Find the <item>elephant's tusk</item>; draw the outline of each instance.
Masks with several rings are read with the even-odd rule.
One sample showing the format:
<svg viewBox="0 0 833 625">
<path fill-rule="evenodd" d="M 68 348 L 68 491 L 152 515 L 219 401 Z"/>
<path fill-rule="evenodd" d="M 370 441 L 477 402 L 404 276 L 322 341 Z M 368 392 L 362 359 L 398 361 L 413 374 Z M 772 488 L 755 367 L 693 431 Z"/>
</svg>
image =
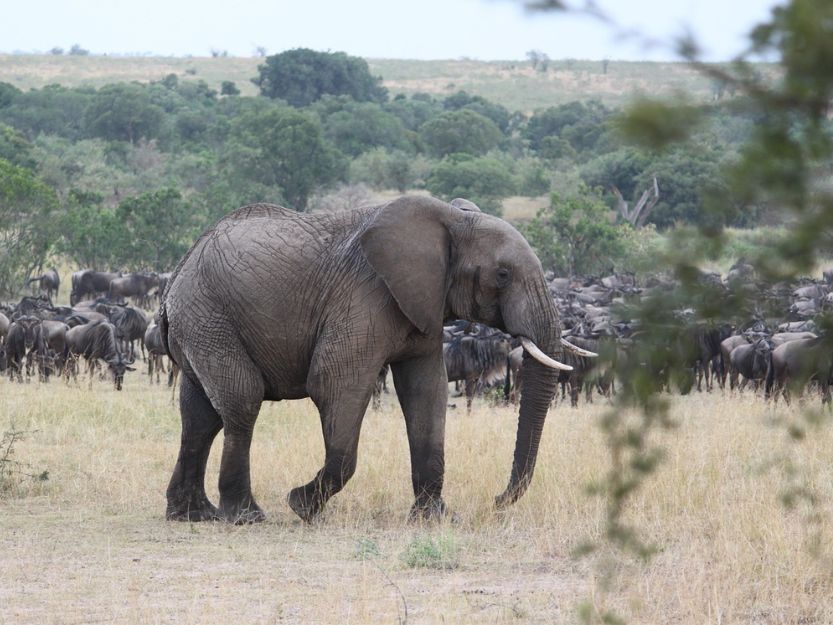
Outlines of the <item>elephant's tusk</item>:
<svg viewBox="0 0 833 625">
<path fill-rule="evenodd" d="M 524 348 L 530 355 L 544 365 L 558 370 L 569 371 L 573 370 L 573 367 L 561 363 L 549 357 L 531 340 L 525 337 L 521 337 L 521 341 Z"/>
<path fill-rule="evenodd" d="M 598 354 L 594 352 L 586 350 L 575 345 L 563 338 L 560 339 L 560 340 L 563 347 L 567 350 L 577 355 L 587 357 L 598 357 Z"/>
</svg>

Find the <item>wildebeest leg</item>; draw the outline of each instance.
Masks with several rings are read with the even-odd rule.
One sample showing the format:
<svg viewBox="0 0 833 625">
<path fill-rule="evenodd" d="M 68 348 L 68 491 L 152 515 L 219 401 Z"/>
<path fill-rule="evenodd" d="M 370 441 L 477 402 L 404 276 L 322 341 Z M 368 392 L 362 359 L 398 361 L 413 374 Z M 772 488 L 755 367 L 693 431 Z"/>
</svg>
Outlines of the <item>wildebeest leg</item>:
<svg viewBox="0 0 833 625">
<path fill-rule="evenodd" d="M 342 348 L 337 345 L 331 349 L 319 342 L 307 379 L 307 392 L 319 410 L 325 449 L 324 465 L 309 483 L 291 490 L 288 496 L 288 502 L 292 510 L 303 520 L 310 522 L 320 513 L 329 498 L 339 492 L 355 472 L 360 428 L 383 362 L 371 363 L 357 363 L 351 360 L 339 358 Z"/>
<path fill-rule="evenodd" d="M 737 387 L 738 372 L 736 368 L 732 367 L 729 374 L 730 392 L 734 392 L 736 385 Z"/>
<path fill-rule="evenodd" d="M 179 366 L 175 362 L 171 361 L 169 364 L 168 385 L 172 390 L 176 388 L 176 383 L 179 373 Z"/>
<path fill-rule="evenodd" d="M 372 406 L 373 410 L 379 410 L 381 407 L 381 394 L 385 386 L 385 382 L 388 370 L 388 366 L 384 366 L 380 372 L 374 385 L 372 396 Z"/>
<path fill-rule="evenodd" d="M 578 407 L 578 399 L 582 385 L 583 385 L 583 379 L 580 378 L 576 379 L 570 380 L 570 393 L 571 407 L 576 408 Z"/>
<path fill-rule="evenodd" d="M 466 400 L 467 414 L 470 414 L 474 395 L 477 388 L 477 379 L 466 379 L 465 382 L 465 392 Z"/>
<path fill-rule="evenodd" d="M 444 474 L 444 449 L 445 407 L 447 395 L 446 369 L 443 365 L 442 352 L 394 364 L 392 368 L 397 395 L 405 417 L 411 460 L 411 477 L 415 500 L 410 513 L 411 518 L 427 518 L 444 516 L 449 513 L 442 498 Z"/>
<path fill-rule="evenodd" d="M 219 513 L 206 496 L 204 486 L 205 470 L 212 442 L 222 427 L 222 421 L 200 385 L 186 376 L 181 386 L 180 403 L 182 422 L 181 445 L 176 465 L 167 490 L 167 504 L 166 517 L 170 520 L 200 521 L 219 518 Z"/>
</svg>

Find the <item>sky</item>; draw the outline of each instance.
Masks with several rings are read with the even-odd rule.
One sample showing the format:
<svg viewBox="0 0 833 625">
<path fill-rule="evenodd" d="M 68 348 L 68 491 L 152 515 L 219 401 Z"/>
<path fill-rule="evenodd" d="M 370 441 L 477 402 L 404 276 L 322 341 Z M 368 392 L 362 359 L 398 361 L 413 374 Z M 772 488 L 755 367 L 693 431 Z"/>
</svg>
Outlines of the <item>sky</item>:
<svg viewBox="0 0 833 625">
<path fill-rule="evenodd" d="M 0 26 L 0 52 L 45 52 L 57 46 L 67 50 L 75 43 L 95 54 L 143 54 L 185 56 L 208 56 L 212 50 L 227 51 L 230 56 L 254 56 L 259 47 L 272 54 L 299 47 L 343 52 L 367 58 L 521 60 L 529 50 L 539 50 L 554 59 L 677 60 L 671 41 L 688 30 L 698 38 L 706 61 L 725 61 L 742 51 L 749 29 L 768 17 L 777 0 L 595 0 L 617 25 L 616 29 L 587 16 L 530 13 L 520 0 L 41 0 L 34 2 L 8 2 Z M 642 37 L 621 37 L 627 31 L 638 31 Z M 644 39 L 659 40 L 660 45 L 645 45 Z"/>
</svg>

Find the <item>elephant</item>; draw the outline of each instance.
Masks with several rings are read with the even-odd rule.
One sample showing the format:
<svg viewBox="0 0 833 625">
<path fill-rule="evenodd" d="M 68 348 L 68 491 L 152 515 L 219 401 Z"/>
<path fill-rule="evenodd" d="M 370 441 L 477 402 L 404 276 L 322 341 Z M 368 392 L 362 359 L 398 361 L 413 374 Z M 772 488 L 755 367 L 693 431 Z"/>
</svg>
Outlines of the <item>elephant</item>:
<svg viewBox="0 0 833 625">
<path fill-rule="evenodd" d="M 403 411 L 409 445 L 414 499 L 409 518 L 439 519 L 452 514 L 442 499 L 447 382 L 442 349 L 443 321 L 462 318 L 490 325 L 520 338 L 526 350 L 514 456 L 508 486 L 494 501 L 499 509 L 521 498 L 532 478 L 545 419 L 556 388 L 558 369 L 569 368 L 556 360 L 571 346 L 562 342 L 558 313 L 548 291 L 541 264 L 524 237 L 504 220 L 482 213 L 468 202 L 456 206 L 431 197 L 406 195 L 380 206 L 327 214 L 305 214 L 271 204 L 253 204 L 233 211 L 202 234 L 179 263 L 171 277 L 157 317 L 166 352 L 183 372 L 180 393 L 181 445 L 167 492 L 167 519 L 194 521 L 220 519 L 235 523 L 257 522 L 266 518 L 251 492 L 250 449 L 253 429 L 262 402 L 310 397 L 320 413 L 325 449 L 325 463 L 310 482 L 289 491 L 288 505 L 304 521 L 311 522 L 355 472 L 360 428 L 380 370 L 390 364 L 397 397 Z M 203 484 L 211 443 L 222 428 L 224 439 L 219 475 L 219 508 L 208 501 Z"/>
</svg>

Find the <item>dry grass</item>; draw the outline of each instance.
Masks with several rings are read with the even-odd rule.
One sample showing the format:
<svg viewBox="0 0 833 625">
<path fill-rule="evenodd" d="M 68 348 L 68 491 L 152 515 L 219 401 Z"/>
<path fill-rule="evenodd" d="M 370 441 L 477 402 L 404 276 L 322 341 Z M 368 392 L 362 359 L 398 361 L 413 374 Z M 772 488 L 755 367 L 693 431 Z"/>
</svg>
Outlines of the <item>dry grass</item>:
<svg viewBox="0 0 833 625">
<path fill-rule="evenodd" d="M 14 427 L 33 432 L 16 446 L 16 458 L 51 474 L 48 482 L 20 481 L 18 492 L 0 498 L 0 623 L 188 623 L 224 622 L 359 623 L 404 622 L 417 623 L 576 623 L 578 604 L 590 598 L 602 603 L 598 564 L 605 554 L 578 561 L 570 555 L 583 541 L 600 537 L 603 506 L 586 494 L 585 485 L 604 474 L 607 455 L 596 423 L 606 406 L 557 407 L 550 415 L 534 482 L 525 498 L 504 514 L 494 513 L 490 503 L 507 481 L 516 418 L 510 409 L 478 403 L 471 417 L 459 409 L 448 411 L 446 499 L 463 519 L 459 526 L 411 526 L 404 520 L 411 501 L 406 439 L 401 415 L 389 396 L 382 411 L 365 418 L 357 475 L 331 503 L 321 523 L 305 527 L 283 501 L 289 489 L 310 479 L 321 463 L 323 448 L 316 412 L 307 401 L 266 405 L 258 422 L 253 451 L 253 488 L 270 519 L 258 526 L 170 523 L 163 520 L 165 487 L 178 448 L 179 422 L 167 388 L 150 387 L 135 373 L 121 394 L 98 382 L 93 392 L 59 383 L 16 385 L 0 380 L 0 428 Z M 678 430 L 660 435 L 668 456 L 660 471 L 633 500 L 628 516 L 661 550 L 648 565 L 617 559 L 618 585 L 605 599 L 636 623 L 833 623 L 833 590 L 829 561 L 811 556 L 807 541 L 820 527 L 822 554 L 833 552 L 826 525 L 808 522 L 808 509 L 786 510 L 779 500 L 789 459 L 794 483 L 813 486 L 821 497 L 818 512 L 830 513 L 832 441 L 830 427 L 821 427 L 799 446 L 790 442 L 772 410 L 750 396 L 730 401 L 717 395 L 674 399 Z M 209 494 L 216 502 L 217 447 L 209 469 Z"/>
<path fill-rule="evenodd" d="M 713 95 L 710 80 L 684 63 L 664 63 L 611 61 L 605 74 L 601 61 L 563 60 L 551 62 L 547 72 L 534 71 L 528 61 L 508 61 L 367 59 L 371 74 L 380 76 L 391 95 L 423 92 L 442 98 L 461 90 L 483 96 L 512 110 L 527 112 L 576 100 L 598 99 L 610 106 L 622 106 L 636 95 L 669 96 L 685 91 L 697 101 L 709 101 Z M 259 90 L 250 80 L 258 75 L 258 66 L 265 61 L 261 58 L 227 57 L 79 56 L 65 56 L 0 53 L 0 82 L 8 82 L 23 90 L 54 84 L 99 87 L 110 83 L 136 81 L 158 81 L 172 74 L 185 81 L 203 80 L 212 88 L 219 91 L 223 81 L 233 81 L 244 96 L 255 96 Z M 770 76 L 774 75 L 774 66 L 762 65 L 758 69 Z"/>
</svg>

